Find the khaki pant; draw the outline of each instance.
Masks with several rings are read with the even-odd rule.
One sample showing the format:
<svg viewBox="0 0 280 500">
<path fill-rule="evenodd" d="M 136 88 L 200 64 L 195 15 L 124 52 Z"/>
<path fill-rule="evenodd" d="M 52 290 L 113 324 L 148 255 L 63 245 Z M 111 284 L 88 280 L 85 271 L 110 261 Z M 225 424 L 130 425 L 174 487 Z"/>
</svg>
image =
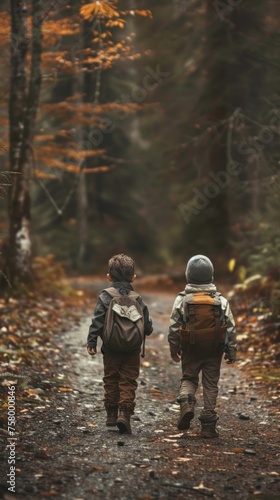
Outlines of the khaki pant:
<svg viewBox="0 0 280 500">
<path fill-rule="evenodd" d="M 106 409 L 121 407 L 127 410 L 132 414 L 135 406 L 135 394 L 137 387 L 137 380 L 139 375 L 140 365 L 140 354 L 133 355 L 125 354 L 114 356 L 105 353 L 103 357 L 104 369 L 104 379 L 103 377 L 105 397 L 104 400 Z"/>
<path fill-rule="evenodd" d="M 215 352 L 209 353 L 207 349 L 203 352 L 196 346 L 191 346 L 182 352 L 182 376 L 180 388 L 180 394 L 178 400 L 185 397 L 189 394 L 194 396 L 198 387 L 199 377 L 199 373 L 202 372 L 202 379 L 204 406 L 199 417 L 201 421 L 212 421 L 218 418 L 217 413 L 215 410 L 218 391 L 218 383 L 220 376 L 220 369 L 222 357 L 222 353 Z"/>
</svg>

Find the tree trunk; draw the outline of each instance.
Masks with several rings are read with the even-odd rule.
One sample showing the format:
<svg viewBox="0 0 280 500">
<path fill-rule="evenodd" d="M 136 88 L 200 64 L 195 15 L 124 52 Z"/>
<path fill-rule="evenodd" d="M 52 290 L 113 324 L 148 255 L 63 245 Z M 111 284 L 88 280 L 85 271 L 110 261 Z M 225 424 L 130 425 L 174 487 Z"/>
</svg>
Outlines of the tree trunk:
<svg viewBox="0 0 280 500">
<path fill-rule="evenodd" d="M 79 177 L 77 193 L 77 205 L 78 215 L 77 219 L 78 225 L 78 268 L 80 272 L 84 272 L 86 255 L 88 243 L 88 204 L 87 191 L 86 176 L 82 171 Z M 92 69 L 90 65 L 86 63 L 86 59 L 88 51 L 92 46 L 91 41 L 93 36 L 92 33 L 92 23 L 84 19 L 83 26 L 83 59 L 84 57 L 83 66 L 86 69 L 83 74 L 82 89 L 83 103 L 92 102 L 94 94 L 94 90 Z M 81 126 L 81 137 L 88 137 L 89 133 L 89 127 L 85 126 Z M 85 167 L 90 159 L 86 158 L 83 161 L 83 167 Z M 87 142 L 82 140 L 82 145 Z"/>
<path fill-rule="evenodd" d="M 35 122 L 39 100 L 41 80 L 41 44 L 42 40 L 41 23 L 41 0 L 32 0 L 32 58 L 28 93 L 27 90 L 26 67 L 26 57 L 28 49 L 28 44 L 26 23 L 27 11 L 25 2 L 21 0 L 11 0 L 12 31 L 11 50 L 11 84 L 9 113 L 10 117 L 10 170 L 16 173 L 9 195 L 9 249 L 7 257 L 7 273 L 11 284 L 29 281 L 31 274 L 30 208 L 30 183 L 32 152 L 32 147 L 34 135 Z"/>
<path fill-rule="evenodd" d="M 79 243 L 78 252 L 78 268 L 80 272 L 84 271 L 85 258 L 86 254 L 88 238 L 88 220 L 87 216 L 88 212 L 88 204 L 87 193 L 86 176 L 82 171 L 79 178 L 77 193 L 78 209 L 78 239 Z"/>
<path fill-rule="evenodd" d="M 228 84 L 228 79 L 227 66 L 218 56 L 221 44 L 228 44 L 228 29 L 227 25 L 219 20 L 216 13 L 213 8 L 213 2 L 208 0 L 207 7 L 207 59 L 208 63 L 206 68 L 207 74 L 207 85 L 210 92 L 208 103 L 207 116 L 207 120 L 212 124 L 216 124 L 227 118 L 232 106 L 232 97 L 230 94 L 224 99 L 224 89 L 226 89 Z M 223 252 L 227 246 L 228 242 L 228 193 L 226 188 L 220 190 L 213 198 L 210 198 L 210 202 L 206 212 L 207 227 L 210 228 L 209 239 L 215 232 L 215 246 L 219 252 Z M 227 161 L 225 139 L 225 135 L 223 141 L 210 141 L 208 152 L 208 172 L 216 173 L 225 170 Z"/>
<path fill-rule="evenodd" d="M 261 24 L 263 4 L 263 0 L 259 1 L 255 10 L 253 0 L 247 0 L 234 9 L 224 2 L 219 2 L 226 11 L 216 11 L 218 3 L 208 0 L 205 6 L 205 35 L 204 56 L 202 68 L 204 76 L 203 90 L 199 103 L 200 119 L 205 129 L 203 138 L 206 142 L 206 148 L 202 142 L 198 143 L 205 156 L 199 156 L 203 174 L 198 180 L 199 199 L 196 195 L 197 217 L 192 219 L 189 231 L 196 241 L 197 249 L 208 253 L 225 255 L 233 236 L 231 232 L 236 215 L 240 213 L 243 219 L 244 206 L 248 211 L 251 194 L 246 193 L 242 200 L 239 194 L 236 209 L 230 201 L 235 196 L 239 178 L 252 177 L 246 166 L 247 157 L 238 153 L 238 142 L 236 131 L 239 110 L 250 116 L 253 110 L 262 109 L 261 92 L 265 70 L 258 50 L 258 45 L 251 40 L 258 42 L 258 33 L 264 32 Z M 238 162 L 237 175 L 228 175 L 231 158 Z M 216 181 L 227 176 L 228 181 L 223 182 Z M 257 190 L 255 190 L 255 204 L 257 199 Z"/>
</svg>

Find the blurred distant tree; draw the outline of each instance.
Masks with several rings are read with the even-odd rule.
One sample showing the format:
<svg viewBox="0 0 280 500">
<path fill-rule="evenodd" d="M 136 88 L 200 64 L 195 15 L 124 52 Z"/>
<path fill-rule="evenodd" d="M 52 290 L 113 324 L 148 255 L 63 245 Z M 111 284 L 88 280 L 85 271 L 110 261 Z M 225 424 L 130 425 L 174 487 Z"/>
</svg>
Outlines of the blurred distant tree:
<svg viewBox="0 0 280 500">
<path fill-rule="evenodd" d="M 200 67 L 203 78 L 201 90 L 198 94 L 197 107 L 197 122 L 196 145 L 194 152 L 201 170 L 201 174 L 197 184 L 201 197 L 199 201 L 201 208 L 199 215 L 191 220 L 190 228 L 202 244 L 202 239 L 212 246 L 214 253 L 221 253 L 229 248 L 232 234 L 231 222 L 242 206 L 242 213 L 250 208 L 251 201 L 247 193 L 235 208 L 231 203 L 231 192 L 239 191 L 245 179 L 249 180 L 255 187 L 257 193 L 257 181 L 253 172 L 249 171 L 244 155 L 240 154 L 240 142 L 250 134 L 252 127 L 244 127 L 245 116 L 254 116 L 258 120 L 264 113 L 263 95 L 266 90 L 265 84 L 267 63 L 265 18 L 266 2 L 262 0 L 257 5 L 252 1 L 241 2 L 232 7 L 226 2 L 213 2 L 209 0 L 205 14 L 205 37 L 202 44 L 203 52 L 200 63 Z M 237 166 L 231 170 L 230 165 Z"/>
<path fill-rule="evenodd" d="M 51 33 L 57 39 L 60 33 L 59 48 L 52 55 L 49 50 L 43 52 L 43 67 L 47 64 L 51 72 L 50 61 L 56 66 L 59 62 L 52 92 L 47 101 L 41 103 L 42 123 L 48 123 L 51 134 L 41 133 L 36 137 L 36 170 L 37 182 L 42 186 L 55 209 L 52 213 L 53 221 L 48 231 L 44 231 L 43 239 L 56 243 L 59 232 L 63 230 L 67 235 L 57 252 L 65 255 L 65 248 L 71 246 L 71 253 L 66 256 L 71 258 L 71 266 L 78 264 L 80 271 L 88 267 L 89 261 L 87 257 L 95 252 L 94 236 L 102 243 L 102 239 L 109 235 L 102 219 L 107 216 L 109 223 L 124 231 L 121 219 L 125 208 L 127 216 L 128 199 L 133 196 L 131 189 L 133 173 L 128 161 L 124 159 L 126 140 L 121 130 L 129 129 L 129 116 L 142 109 L 145 103 L 140 104 L 123 90 L 128 83 L 126 74 L 120 74 L 120 68 L 131 65 L 131 61 L 138 59 L 140 55 L 131 42 L 128 30 L 123 30 L 128 16 L 136 15 L 143 18 L 151 15 L 149 11 L 126 10 L 114 2 L 108 11 L 105 3 L 85 2 L 80 9 L 82 20 L 78 29 L 77 18 L 77 8 L 80 2 L 76 1 L 68 11 L 62 12 L 58 18 L 47 23 L 46 44 Z M 132 199 L 129 214 L 137 212 Z M 135 235 L 127 228 L 128 235 L 135 243 Z M 69 196 L 69 183 L 73 185 L 74 189 L 70 188 L 72 196 L 76 190 L 76 197 Z M 40 207 L 43 201 L 36 190 L 36 196 Z M 46 225 L 50 225 L 50 216 L 45 218 Z M 110 244 L 117 244 L 117 240 L 110 238 Z M 36 203 L 36 219 L 38 222 L 38 212 Z M 115 189 L 117 181 L 119 188 Z"/>
<path fill-rule="evenodd" d="M 159 162 L 158 176 L 162 179 L 149 198 L 160 210 L 151 211 L 152 216 L 162 230 L 160 236 L 161 242 L 170 261 L 176 262 L 195 252 L 204 252 L 215 258 L 226 259 L 229 252 L 236 257 L 236 252 L 245 254 L 234 246 L 236 241 L 243 243 L 247 261 L 257 240 L 251 238 L 252 233 L 262 235 L 263 231 L 256 221 L 266 216 L 270 205 L 268 191 L 276 188 L 277 160 L 279 124 L 275 113 L 279 107 L 279 21 L 277 17 L 277 1 L 269 0 L 233 2 L 223 1 L 171 1 L 163 0 L 160 6 L 154 8 L 154 23 L 146 28 L 140 36 L 141 43 L 151 46 L 151 59 L 158 62 L 170 75 L 165 84 L 155 89 L 154 99 L 160 102 L 162 115 L 153 131 L 150 125 L 151 119 L 141 119 L 142 133 L 151 139 L 153 146 L 145 158 L 148 164 L 152 153 L 154 172 Z M 236 175 L 231 175 L 225 180 L 227 168 L 232 162 L 237 162 Z M 270 210 L 272 221 L 277 211 Z M 274 115 L 274 127 L 269 127 Z"/>
</svg>

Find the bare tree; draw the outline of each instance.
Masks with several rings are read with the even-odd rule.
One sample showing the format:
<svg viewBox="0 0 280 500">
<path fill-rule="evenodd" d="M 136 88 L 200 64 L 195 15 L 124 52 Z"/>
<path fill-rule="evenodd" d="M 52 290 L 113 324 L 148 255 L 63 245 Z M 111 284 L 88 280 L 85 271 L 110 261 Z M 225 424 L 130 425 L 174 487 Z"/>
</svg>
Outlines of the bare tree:
<svg viewBox="0 0 280 500">
<path fill-rule="evenodd" d="M 41 82 L 42 25 L 42 0 L 32 0 L 32 36 L 29 48 L 27 29 L 27 9 L 26 2 L 22 0 L 10 0 L 12 25 L 11 36 L 11 81 L 9 111 L 10 125 L 10 170 L 17 173 L 9 192 L 9 246 L 6 257 L 6 271 L 9 279 L 12 284 L 30 279 L 31 263 L 30 216 L 30 181 L 32 164 L 33 144 L 36 117 L 39 101 Z M 32 51 L 29 82 L 27 78 L 27 58 L 28 50 Z"/>
</svg>

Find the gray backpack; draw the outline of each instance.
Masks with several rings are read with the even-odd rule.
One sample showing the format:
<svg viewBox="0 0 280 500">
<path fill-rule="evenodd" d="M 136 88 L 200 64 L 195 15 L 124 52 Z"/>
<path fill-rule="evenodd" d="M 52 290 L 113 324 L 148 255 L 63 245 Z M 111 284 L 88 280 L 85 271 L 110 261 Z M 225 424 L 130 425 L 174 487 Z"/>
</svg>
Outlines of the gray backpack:
<svg viewBox="0 0 280 500">
<path fill-rule="evenodd" d="M 115 351 L 126 352 L 137 350 L 143 345 L 142 357 L 144 357 L 144 343 L 145 339 L 144 330 L 144 322 L 143 311 L 138 301 L 139 294 L 131 290 L 128 295 L 121 295 L 118 290 L 113 287 L 111 287 L 104 290 L 112 297 L 106 315 L 102 338 L 105 346 L 106 347 Z"/>
</svg>

